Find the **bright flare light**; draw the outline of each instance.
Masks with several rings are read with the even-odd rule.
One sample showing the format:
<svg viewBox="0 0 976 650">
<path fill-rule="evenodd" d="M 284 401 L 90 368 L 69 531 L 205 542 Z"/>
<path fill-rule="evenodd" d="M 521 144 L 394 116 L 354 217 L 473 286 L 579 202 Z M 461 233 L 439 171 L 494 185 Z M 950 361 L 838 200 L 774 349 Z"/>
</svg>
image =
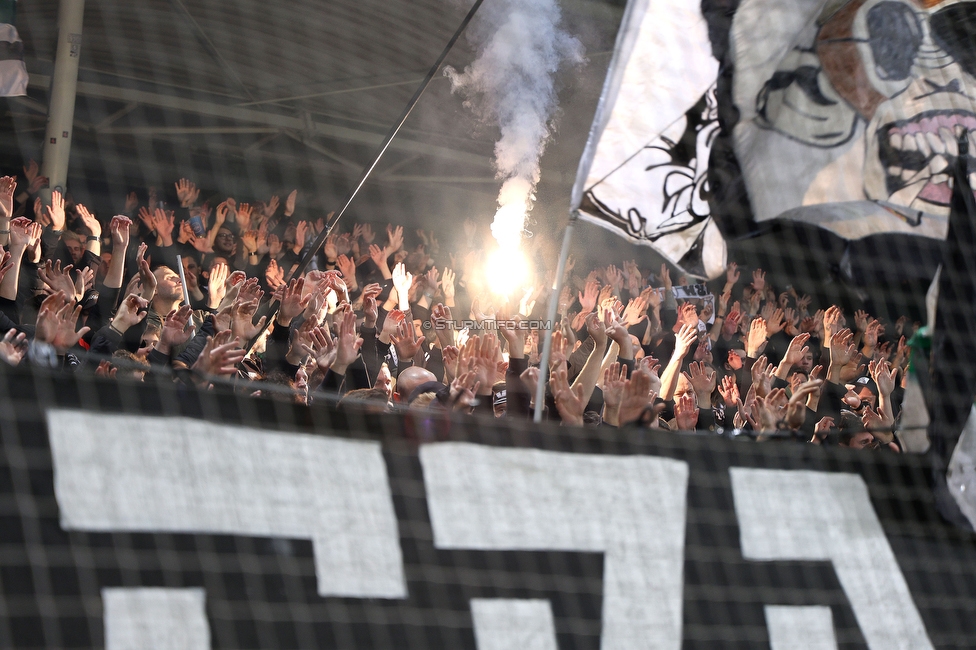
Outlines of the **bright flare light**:
<svg viewBox="0 0 976 650">
<path fill-rule="evenodd" d="M 495 215 L 491 227 L 492 234 L 497 241 L 501 250 L 516 250 L 520 247 L 528 211 L 531 206 L 531 187 L 518 179 L 511 179 L 504 184 L 500 192 L 498 200 L 500 206 Z"/>
<path fill-rule="evenodd" d="M 530 282 L 531 271 L 525 255 L 518 249 L 505 249 L 499 248 L 490 254 L 486 262 L 484 270 L 485 283 L 492 294 L 499 296 L 508 296 L 521 289 Z"/>
</svg>

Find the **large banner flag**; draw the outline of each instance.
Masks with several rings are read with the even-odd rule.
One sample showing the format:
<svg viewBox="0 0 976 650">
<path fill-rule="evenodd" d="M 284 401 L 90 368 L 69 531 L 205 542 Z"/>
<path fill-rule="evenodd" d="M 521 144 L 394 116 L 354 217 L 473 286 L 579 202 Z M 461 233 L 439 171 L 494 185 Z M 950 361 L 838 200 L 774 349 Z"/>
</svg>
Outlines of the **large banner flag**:
<svg viewBox="0 0 976 650">
<path fill-rule="evenodd" d="M 427 412 L 385 413 L 249 399 L 225 387 L 190 394 L 162 377 L 124 384 L 82 373 L 52 375 L 39 368 L 0 369 L 0 396 L 4 401 L 0 471 L 0 649 L 82 648 L 178 650 L 329 648 L 424 650 L 564 649 L 671 650 L 722 647 L 926 650 L 976 647 L 976 536 L 940 518 L 930 483 L 930 457 L 800 444 L 746 443 L 721 436 L 686 436 L 667 431 L 541 426 L 519 419 L 471 422 Z"/>
<path fill-rule="evenodd" d="M 785 2 L 744 0 L 737 9 L 730 34 L 731 59 L 736 61 L 732 97 L 741 117 L 734 130 L 735 148 L 757 222 L 784 217 L 820 225 L 849 240 L 883 232 L 908 233 L 943 240 L 946 236 L 951 194 L 950 176 L 958 154 L 957 133 L 971 131 L 970 151 L 976 151 L 976 20 L 976 3 L 951 0 L 792 0 Z"/>
<path fill-rule="evenodd" d="M 723 265 L 725 249 L 718 232 L 755 232 L 776 219 L 817 225 L 849 241 L 884 234 L 910 234 L 943 241 L 947 234 L 952 168 L 959 154 L 956 138 L 963 130 L 971 132 L 970 152 L 976 151 L 976 2 L 945 0 L 740 0 L 731 18 L 726 3 L 632 0 L 620 31 L 617 48 L 578 177 L 573 203 L 583 217 L 650 245 L 689 272 L 711 276 Z M 744 188 L 735 207 L 728 196 L 711 196 L 719 180 L 727 187 Z M 721 155 L 710 153 L 718 140 L 722 141 Z"/>
<path fill-rule="evenodd" d="M 725 243 L 709 215 L 707 169 L 712 142 L 718 128 L 715 86 L 719 66 L 712 53 L 707 26 L 697 3 L 680 0 L 634 0 L 628 5 L 593 127 L 579 169 L 572 203 L 582 219 L 606 227 L 637 243 L 650 245 L 674 264 L 695 275 L 713 277 L 725 267 Z"/>
<path fill-rule="evenodd" d="M 23 58 L 23 44 L 16 29 L 13 25 L 0 23 L 0 96 L 25 96 L 28 83 L 28 75 Z"/>
</svg>

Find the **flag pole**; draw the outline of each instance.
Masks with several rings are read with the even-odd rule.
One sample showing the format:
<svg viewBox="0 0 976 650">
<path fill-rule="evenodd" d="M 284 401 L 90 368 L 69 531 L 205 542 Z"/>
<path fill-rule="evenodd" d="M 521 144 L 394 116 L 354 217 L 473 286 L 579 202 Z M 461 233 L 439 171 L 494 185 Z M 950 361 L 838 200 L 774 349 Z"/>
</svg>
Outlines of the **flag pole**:
<svg viewBox="0 0 976 650">
<path fill-rule="evenodd" d="M 547 322 L 551 328 L 543 332 L 544 340 L 540 363 L 538 382 L 536 390 L 533 420 L 537 423 L 542 421 L 542 409 L 544 405 L 545 390 L 552 347 L 552 326 L 557 315 L 559 298 L 564 284 L 565 271 L 572 242 L 575 227 L 578 216 L 578 210 L 572 210 L 565 230 L 562 247 L 558 263 L 547 315 Z"/>
<path fill-rule="evenodd" d="M 43 191 L 45 201 L 49 203 L 52 189 L 65 190 L 72 142 L 74 138 L 74 120 L 85 4 L 85 0 L 61 0 L 58 9 L 58 41 L 50 89 L 48 117 L 43 150 L 42 174 L 50 179 L 50 187 Z"/>
<path fill-rule="evenodd" d="M 475 0 L 473 5 L 449 41 L 404 109 L 398 120 L 390 130 L 371 161 L 365 168 L 359 180 L 350 191 L 340 209 L 317 237 L 313 244 L 302 257 L 289 279 L 299 277 L 307 268 L 338 222 L 345 213 L 375 169 L 391 144 L 420 100 L 429 85 L 443 64 L 446 58 L 485 0 Z M 250 350 L 272 320 L 280 306 L 279 301 L 273 301 L 268 309 L 266 325 L 248 344 L 246 350 Z"/>
</svg>

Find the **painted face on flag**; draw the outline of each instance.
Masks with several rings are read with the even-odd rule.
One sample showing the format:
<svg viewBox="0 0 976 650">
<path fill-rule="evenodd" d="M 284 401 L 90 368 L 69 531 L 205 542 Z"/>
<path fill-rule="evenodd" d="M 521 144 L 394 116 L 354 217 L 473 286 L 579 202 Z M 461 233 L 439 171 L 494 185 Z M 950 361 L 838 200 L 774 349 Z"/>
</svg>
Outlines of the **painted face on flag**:
<svg viewBox="0 0 976 650">
<path fill-rule="evenodd" d="M 847 202 L 830 214 L 823 208 L 805 211 L 812 219 L 852 238 L 873 232 L 900 231 L 944 238 L 951 193 L 948 174 L 958 155 L 957 132 L 976 128 L 976 2 L 924 0 L 838 0 L 819 3 L 819 13 L 802 24 L 795 20 L 793 43 L 761 84 L 748 67 L 737 73 L 737 104 L 747 99 L 744 93 L 756 89 L 751 124 L 744 124 L 736 134 L 739 153 L 747 162 L 745 172 L 759 221 L 775 217 L 772 211 Z M 783 46 L 782 40 L 771 44 L 740 45 L 755 50 L 745 57 L 748 62 Z M 786 166 L 770 173 L 771 181 L 761 179 L 770 163 Z M 767 205 L 761 194 L 770 194 L 778 200 L 778 206 Z M 787 160 L 771 154 L 770 146 L 787 152 Z M 792 175 L 793 192 L 780 184 Z M 852 205 L 866 200 L 883 209 Z M 751 16 L 748 11 L 739 25 L 740 34 Z M 804 220 L 804 211 L 793 210 L 792 218 Z M 976 137 L 971 138 L 970 150 L 976 152 Z M 747 0 L 752 9 L 764 3 Z M 797 7 L 812 4 L 796 0 Z"/>
</svg>

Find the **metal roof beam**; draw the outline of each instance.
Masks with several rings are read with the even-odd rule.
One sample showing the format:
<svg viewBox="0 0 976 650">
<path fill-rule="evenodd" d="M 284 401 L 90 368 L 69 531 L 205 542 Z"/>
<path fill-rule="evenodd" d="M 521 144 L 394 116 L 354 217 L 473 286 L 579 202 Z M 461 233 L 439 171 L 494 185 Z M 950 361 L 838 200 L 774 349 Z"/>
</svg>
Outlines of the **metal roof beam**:
<svg viewBox="0 0 976 650">
<path fill-rule="evenodd" d="M 247 123 L 266 125 L 278 129 L 287 129 L 301 132 L 306 131 L 307 123 L 301 116 L 292 116 L 192 99 L 96 83 L 79 81 L 76 92 L 80 95 L 125 103 L 133 103 Z M 403 152 L 443 158 L 484 168 L 491 165 L 489 157 L 412 140 L 400 137 L 394 140 L 391 147 Z M 311 121 L 312 134 L 368 146 L 379 146 L 385 138 L 382 134 L 331 124 Z M 35 74 L 30 77 L 30 86 L 48 90 L 51 77 Z"/>
</svg>

